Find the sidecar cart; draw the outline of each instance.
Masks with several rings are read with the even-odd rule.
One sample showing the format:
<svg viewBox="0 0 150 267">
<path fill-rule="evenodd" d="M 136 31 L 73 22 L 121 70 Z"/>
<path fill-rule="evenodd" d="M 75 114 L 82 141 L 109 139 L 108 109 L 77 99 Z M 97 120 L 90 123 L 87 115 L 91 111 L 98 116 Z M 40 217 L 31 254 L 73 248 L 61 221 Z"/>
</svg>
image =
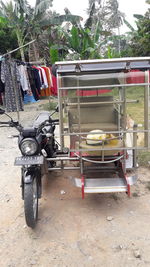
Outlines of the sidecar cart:
<svg viewBox="0 0 150 267">
<path fill-rule="evenodd" d="M 59 103 L 60 143 L 62 155 L 58 155 L 54 158 L 47 159 L 57 161 L 57 167 L 48 169 L 52 169 L 79 170 L 74 178 L 74 184 L 81 189 L 83 199 L 85 193 L 97 193 L 126 192 L 130 197 L 130 186 L 136 182 L 137 178 L 137 169 L 138 165 L 137 158 L 137 154 L 138 150 L 145 150 L 149 148 L 149 94 L 150 58 L 122 58 L 117 59 L 93 60 L 65 62 L 56 62 L 57 70 L 58 96 Z M 66 165 L 70 161 L 77 162 L 76 166 Z M 69 149 L 67 154 L 66 146 Z"/>
</svg>

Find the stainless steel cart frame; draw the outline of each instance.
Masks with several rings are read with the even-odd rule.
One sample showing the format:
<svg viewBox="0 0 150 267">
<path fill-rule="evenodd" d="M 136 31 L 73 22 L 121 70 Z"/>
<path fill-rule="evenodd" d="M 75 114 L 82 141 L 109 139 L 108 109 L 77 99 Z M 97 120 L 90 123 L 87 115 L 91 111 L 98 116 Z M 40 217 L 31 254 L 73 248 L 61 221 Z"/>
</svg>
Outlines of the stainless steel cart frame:
<svg viewBox="0 0 150 267">
<path fill-rule="evenodd" d="M 150 147 L 149 132 L 150 134 L 149 121 L 150 63 L 150 57 L 144 58 L 125 58 L 97 60 L 88 60 L 64 62 L 57 62 L 57 76 L 60 126 L 59 131 L 60 151 L 56 157 L 47 160 L 53 160 L 61 163 L 51 170 L 63 169 L 68 170 L 79 170 L 79 177 L 74 177 L 74 182 L 77 187 L 81 187 L 82 191 L 82 199 L 85 193 L 127 192 L 130 197 L 130 186 L 136 182 L 137 178 L 137 150 L 148 150 Z M 102 130 L 102 135 L 106 137 L 95 145 L 88 144 L 88 134 L 92 131 L 93 136 L 96 136 L 98 130 Z M 136 105 L 143 108 L 139 117 L 142 116 L 142 121 L 136 122 L 140 118 L 133 112 Z M 138 142 L 138 135 L 143 137 L 140 145 Z M 136 91 L 139 99 L 132 99 L 132 95 L 136 96 Z M 127 115 L 131 110 L 133 115 Z M 74 166 L 69 162 L 75 162 Z"/>
</svg>

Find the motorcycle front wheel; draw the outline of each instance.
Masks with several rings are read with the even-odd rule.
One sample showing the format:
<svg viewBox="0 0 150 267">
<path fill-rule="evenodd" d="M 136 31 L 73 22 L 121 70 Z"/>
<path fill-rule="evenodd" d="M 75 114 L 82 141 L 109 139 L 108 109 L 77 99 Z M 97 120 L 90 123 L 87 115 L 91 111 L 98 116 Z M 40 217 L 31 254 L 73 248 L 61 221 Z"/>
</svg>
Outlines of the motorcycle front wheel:
<svg viewBox="0 0 150 267">
<path fill-rule="evenodd" d="M 24 204 L 25 218 L 27 226 L 33 228 L 37 225 L 36 224 L 38 217 L 38 183 L 36 178 L 34 178 L 32 182 L 33 183 L 25 184 L 24 185 Z"/>
</svg>

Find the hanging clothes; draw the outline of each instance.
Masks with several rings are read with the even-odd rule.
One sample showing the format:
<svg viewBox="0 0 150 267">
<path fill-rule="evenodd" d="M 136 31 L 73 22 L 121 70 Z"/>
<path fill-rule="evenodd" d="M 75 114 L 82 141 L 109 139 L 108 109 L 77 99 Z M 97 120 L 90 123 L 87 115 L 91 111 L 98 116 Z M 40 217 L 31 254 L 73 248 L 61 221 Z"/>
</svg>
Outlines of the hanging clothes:
<svg viewBox="0 0 150 267">
<path fill-rule="evenodd" d="M 42 67 L 38 66 L 38 68 L 41 74 L 42 84 L 40 95 L 42 96 L 46 96 L 46 94 L 47 96 L 46 91 L 49 86 L 47 77 L 45 69 Z"/>
<path fill-rule="evenodd" d="M 43 83 L 42 84 L 42 88 L 44 89 L 48 87 L 48 83 L 45 71 L 44 70 L 42 67 L 38 66 L 38 67 L 41 72 L 42 79 Z"/>
<path fill-rule="evenodd" d="M 40 85 L 40 89 L 41 91 L 43 82 L 42 78 L 42 74 L 39 68 L 34 65 L 33 67 L 32 65 L 32 68 L 38 70 L 38 74 L 39 78 L 38 77 Z"/>
<path fill-rule="evenodd" d="M 47 67 L 42 66 L 42 68 L 45 72 L 47 80 L 47 84 L 48 84 L 47 88 L 45 88 L 45 94 L 46 96 L 50 96 L 51 94 L 51 92 L 52 82 L 50 69 Z"/>
<path fill-rule="evenodd" d="M 20 81 L 22 88 L 23 91 L 27 91 L 31 90 L 30 84 L 28 79 L 27 72 L 27 67 L 23 65 L 18 65 L 20 66 L 17 66 L 19 73 L 20 77 Z"/>
<path fill-rule="evenodd" d="M 35 85 L 38 92 L 38 95 L 40 95 L 41 89 L 42 84 L 40 79 L 39 72 L 37 69 L 33 68 L 32 69 L 34 75 Z"/>
<path fill-rule="evenodd" d="M 27 70 L 30 84 L 32 93 L 34 97 L 34 98 L 36 101 L 39 100 L 39 93 L 37 87 L 36 89 L 36 85 L 34 73 L 34 69 L 33 69 L 30 67 L 28 67 Z"/>
<path fill-rule="evenodd" d="M 135 69 L 136 70 L 132 70 L 134 69 L 130 70 L 126 76 L 127 76 L 126 80 L 127 84 L 131 84 L 133 83 L 135 84 L 140 83 L 144 83 L 145 81 L 145 73 L 142 71 Z"/>
<path fill-rule="evenodd" d="M 52 73 L 52 78 L 53 84 L 51 88 L 51 91 L 53 96 L 57 96 L 58 94 L 57 90 L 58 92 L 57 87 L 57 80 L 56 75 L 55 77 Z"/>
<path fill-rule="evenodd" d="M 19 73 L 18 71 L 16 62 L 12 61 L 10 61 L 7 59 L 5 59 L 1 64 L 1 80 L 5 85 L 5 90 L 4 95 L 6 110 L 8 112 L 12 112 L 19 111 L 23 110 L 23 101 L 21 92 L 20 87 L 20 80 Z M 14 78 L 15 88 L 14 87 L 13 80 Z M 13 73 L 13 78 L 12 76 Z"/>
</svg>

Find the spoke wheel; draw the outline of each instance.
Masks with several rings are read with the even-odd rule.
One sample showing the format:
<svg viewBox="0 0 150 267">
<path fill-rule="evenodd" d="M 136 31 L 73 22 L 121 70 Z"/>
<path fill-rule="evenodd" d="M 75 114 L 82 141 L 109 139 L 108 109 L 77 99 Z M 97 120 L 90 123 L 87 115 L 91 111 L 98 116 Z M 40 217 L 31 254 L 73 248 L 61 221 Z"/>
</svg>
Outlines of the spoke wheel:
<svg viewBox="0 0 150 267">
<path fill-rule="evenodd" d="M 29 227 L 33 228 L 35 227 L 38 216 L 38 185 L 37 180 L 35 177 L 32 182 L 33 183 L 28 184 L 24 184 L 24 206 L 25 216 L 26 222 Z"/>
</svg>

